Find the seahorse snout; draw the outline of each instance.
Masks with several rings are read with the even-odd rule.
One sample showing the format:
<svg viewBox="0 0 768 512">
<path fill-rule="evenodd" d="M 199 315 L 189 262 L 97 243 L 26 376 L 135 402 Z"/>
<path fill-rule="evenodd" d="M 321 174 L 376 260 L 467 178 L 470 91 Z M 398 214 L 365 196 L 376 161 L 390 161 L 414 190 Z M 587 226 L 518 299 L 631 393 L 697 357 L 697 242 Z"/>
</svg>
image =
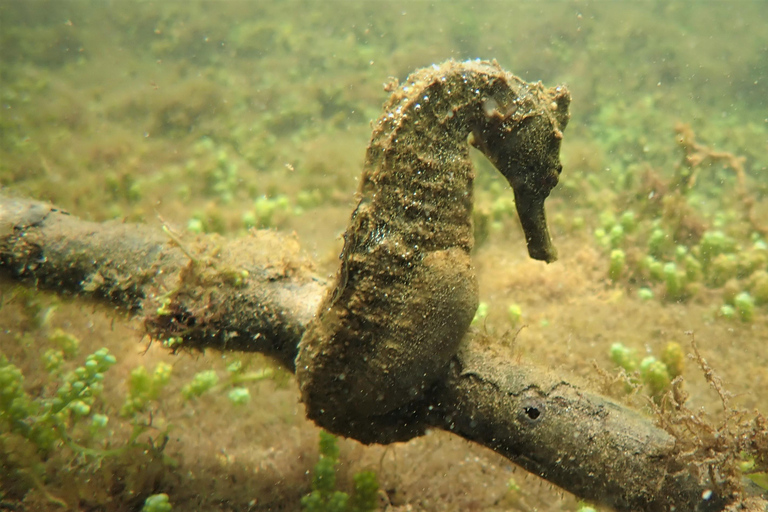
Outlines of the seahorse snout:
<svg viewBox="0 0 768 512">
<path fill-rule="evenodd" d="M 529 256 L 534 259 L 551 263 L 557 260 L 557 252 L 551 240 L 547 225 L 544 204 L 545 197 L 527 192 L 519 187 L 514 189 L 517 212 L 525 235 Z"/>
</svg>

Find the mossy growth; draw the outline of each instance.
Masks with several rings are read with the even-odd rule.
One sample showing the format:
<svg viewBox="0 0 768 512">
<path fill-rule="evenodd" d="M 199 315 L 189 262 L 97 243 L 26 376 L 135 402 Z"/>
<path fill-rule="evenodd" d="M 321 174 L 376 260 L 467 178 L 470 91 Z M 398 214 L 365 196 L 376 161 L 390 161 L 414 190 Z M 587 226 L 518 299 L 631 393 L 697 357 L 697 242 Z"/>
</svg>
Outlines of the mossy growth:
<svg viewBox="0 0 768 512">
<path fill-rule="evenodd" d="M 670 388 L 672 380 L 683 374 L 685 357 L 680 343 L 674 342 L 667 343 L 659 359 L 650 355 L 639 361 L 636 350 L 627 347 L 618 342 L 611 345 L 609 353 L 611 360 L 630 375 L 630 384 L 643 384 L 651 397 L 655 400 L 659 400 Z"/>
<path fill-rule="evenodd" d="M 652 300 L 654 298 L 654 294 L 653 292 L 650 288 L 644 287 L 639 289 L 638 290 L 637 295 L 641 300 L 646 301 Z"/>
<path fill-rule="evenodd" d="M 129 417 L 139 412 L 144 412 L 152 401 L 156 401 L 160 398 L 162 389 L 167 385 L 170 380 L 171 374 L 171 366 L 163 362 L 159 362 L 156 366 L 151 376 L 144 366 L 138 366 L 131 371 L 129 379 L 129 389 L 128 396 L 121 409 L 120 414 L 125 417 Z"/>
<path fill-rule="evenodd" d="M 685 296 L 683 275 L 678 270 L 674 262 L 669 262 L 664 265 L 663 270 L 666 295 L 667 300 L 676 301 L 681 300 Z"/>
<path fill-rule="evenodd" d="M 761 305 L 768 304 L 768 272 L 764 270 L 756 272 L 752 275 L 750 285 L 751 293 L 757 305 Z"/>
<path fill-rule="evenodd" d="M 739 273 L 739 265 L 738 258 L 732 254 L 720 254 L 710 263 L 706 277 L 707 283 L 710 287 L 717 288 L 724 286 L 729 280 L 737 277 Z"/>
<path fill-rule="evenodd" d="M 655 258 L 662 258 L 667 249 L 669 244 L 669 235 L 659 228 L 656 228 L 651 234 L 648 240 L 648 246 L 649 254 Z"/>
<path fill-rule="evenodd" d="M 363 471 L 354 475 L 354 490 L 351 496 L 345 492 L 336 490 L 336 468 L 339 463 L 339 450 L 336 437 L 325 431 L 320 431 L 319 440 L 320 457 L 314 469 L 312 481 L 312 491 L 301 499 L 302 509 L 306 512 L 370 512 L 378 508 L 378 491 L 379 487 L 376 475 L 373 471 Z"/>
<path fill-rule="evenodd" d="M 6 492 L 5 499 L 23 501 L 31 492 L 55 506 L 69 509 L 71 505 L 56 495 L 61 493 L 72 494 L 61 486 L 71 486 L 72 480 L 62 478 L 54 468 L 67 466 L 70 477 L 76 479 L 80 496 L 92 496 L 96 504 L 103 496 L 94 494 L 88 487 L 103 481 L 77 478 L 81 472 L 89 472 L 94 467 L 104 468 L 105 474 L 130 474 L 131 470 L 157 458 L 162 465 L 171 460 L 161 456 L 165 443 L 139 442 L 140 436 L 147 433 L 152 426 L 140 412 L 150 392 L 138 401 L 139 393 L 133 393 L 125 412 L 130 424 L 130 435 L 118 441 L 114 436 L 116 431 L 122 429 L 118 419 L 114 428 L 108 428 L 110 421 L 102 396 L 106 375 L 117 360 L 104 347 L 86 357 L 84 364 L 66 372 L 70 357 L 75 355 L 79 342 L 73 335 L 57 328 L 47 339 L 53 347 L 43 352 L 41 359 L 52 383 L 59 382 L 55 388 L 46 386 L 32 394 L 27 391 L 21 370 L 0 353 L 0 459 L 4 467 L 0 475 L 0 487 Z M 139 495 L 145 490 L 138 487 L 133 491 Z M 158 437 L 165 437 L 164 430 Z"/>
<path fill-rule="evenodd" d="M 236 406 L 246 405 L 251 399 L 250 390 L 244 385 L 275 378 L 275 371 L 270 368 L 263 368 L 253 371 L 247 371 L 247 367 L 239 359 L 228 365 L 225 379 L 220 379 L 219 374 L 214 370 L 207 370 L 196 373 L 190 382 L 183 386 L 181 392 L 184 399 L 189 400 L 196 399 L 204 394 L 227 391 L 227 396 L 230 402 Z"/>
<path fill-rule="evenodd" d="M 164 493 L 150 495 L 145 501 L 144 505 L 141 512 L 169 512 L 172 510 L 172 506 L 169 500 L 169 496 Z"/>
<path fill-rule="evenodd" d="M 248 404 L 251 400 L 251 390 L 245 385 L 265 380 L 273 380 L 279 382 L 285 375 L 270 368 L 262 368 L 252 371 L 248 371 L 248 367 L 239 359 L 229 364 L 224 379 L 214 370 L 204 370 L 195 374 L 190 381 L 181 388 L 181 395 L 186 400 L 193 400 L 205 394 L 226 392 L 227 397 L 233 406 L 242 406 Z"/>
<path fill-rule="evenodd" d="M 718 316 L 722 318 L 728 319 L 728 320 L 736 318 L 736 311 L 734 307 L 727 304 L 723 304 L 720 308 L 718 312 Z"/>
<path fill-rule="evenodd" d="M 652 356 L 643 359 L 640 364 L 640 372 L 643 382 L 647 387 L 651 396 L 656 399 L 660 397 L 670 388 L 671 382 L 669 372 L 666 365 Z"/>
<path fill-rule="evenodd" d="M 661 362 L 665 365 L 669 375 L 673 379 L 683 374 L 685 363 L 685 355 L 680 344 L 676 342 L 668 342 L 661 355 Z"/>
<path fill-rule="evenodd" d="M 609 355 L 611 360 L 618 366 L 631 373 L 636 370 L 638 365 L 636 355 L 636 351 L 628 348 L 621 343 L 618 342 L 611 345 Z"/>
<path fill-rule="evenodd" d="M 523 314 L 521 306 L 517 304 L 510 304 L 507 311 L 509 320 L 512 328 L 515 328 L 521 323 Z"/>
<path fill-rule="evenodd" d="M 479 326 L 483 324 L 487 318 L 489 313 L 489 304 L 483 300 L 479 304 L 474 317 L 470 325 Z"/>
<path fill-rule="evenodd" d="M 617 282 L 625 271 L 626 260 L 626 256 L 623 250 L 619 249 L 612 250 L 610 255 L 609 276 L 612 282 Z"/>
<path fill-rule="evenodd" d="M 710 264 L 717 257 L 723 254 L 728 254 L 733 253 L 736 249 L 736 241 L 727 236 L 721 231 L 716 230 L 714 231 L 708 231 L 703 234 L 698 246 L 698 253 L 704 267 L 708 268 Z"/>
<path fill-rule="evenodd" d="M 59 445 L 64 444 L 80 451 L 86 450 L 75 442 L 75 426 L 93 419 L 92 415 L 103 388 L 104 374 L 117 360 L 104 347 L 87 357 L 85 364 L 64 376 L 56 392 L 50 396 L 32 397 L 25 392 L 22 372 L 0 353 L 0 433 L 8 433 L 20 436 L 35 447 L 37 453 L 44 457 Z M 96 425 L 104 423 L 103 418 L 99 417 L 95 421 Z"/>
<path fill-rule="evenodd" d="M 288 197 L 284 195 L 278 195 L 274 197 L 269 197 L 264 195 L 257 197 L 253 204 L 253 209 L 244 214 L 242 219 L 244 227 L 249 228 L 257 228 L 261 229 L 274 227 L 293 214 L 296 210 L 291 208 L 291 203 Z"/>
<path fill-rule="evenodd" d="M 679 208 L 678 199 L 672 200 L 672 192 L 665 191 L 667 201 L 659 200 L 659 209 L 650 208 L 643 198 L 654 197 L 640 194 L 622 204 L 606 205 L 600 214 L 595 232 L 595 241 L 606 257 L 607 274 L 612 284 L 635 290 L 638 298 L 645 301 L 657 298 L 670 302 L 680 302 L 695 300 L 700 303 L 717 296 L 706 289 L 722 290 L 723 304 L 712 305 L 717 317 L 724 319 L 739 319 L 746 323 L 754 322 L 760 308 L 768 304 L 768 247 L 759 231 L 746 232 L 733 223 L 735 213 L 729 210 L 712 215 L 692 207 Z M 661 182 L 655 176 L 648 176 L 649 184 L 653 193 Z M 614 211 L 638 205 L 639 202 L 645 207 L 637 210 L 627 209 L 619 216 Z"/>
<path fill-rule="evenodd" d="M 755 309 L 755 302 L 751 295 L 747 292 L 740 292 L 734 299 L 734 306 L 739 318 L 744 322 L 748 323 L 754 321 Z"/>
</svg>

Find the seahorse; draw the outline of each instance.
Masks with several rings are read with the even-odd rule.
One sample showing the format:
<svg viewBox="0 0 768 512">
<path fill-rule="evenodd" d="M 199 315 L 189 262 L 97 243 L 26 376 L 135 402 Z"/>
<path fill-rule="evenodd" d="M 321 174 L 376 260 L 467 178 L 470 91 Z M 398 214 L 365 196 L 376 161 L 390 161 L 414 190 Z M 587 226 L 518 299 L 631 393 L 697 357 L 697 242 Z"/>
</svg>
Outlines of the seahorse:
<svg viewBox="0 0 768 512">
<path fill-rule="evenodd" d="M 544 201 L 558 181 L 562 168 L 559 157 L 562 134 L 568 121 L 569 91 L 563 86 L 546 89 L 539 83 L 527 83 L 489 61 L 448 62 L 416 71 L 395 89 L 374 126 L 358 191 L 359 201 L 346 231 L 336 279 L 300 342 L 296 371 L 308 417 L 330 431 L 366 442 L 389 442 L 407 439 L 421 433 L 414 406 L 445 372 L 471 322 L 478 305 L 478 286 L 470 255 L 473 245 L 472 219 L 474 170 L 470 159 L 469 143 L 481 151 L 511 184 L 530 257 L 550 262 L 557 258 L 546 225 Z"/>
</svg>

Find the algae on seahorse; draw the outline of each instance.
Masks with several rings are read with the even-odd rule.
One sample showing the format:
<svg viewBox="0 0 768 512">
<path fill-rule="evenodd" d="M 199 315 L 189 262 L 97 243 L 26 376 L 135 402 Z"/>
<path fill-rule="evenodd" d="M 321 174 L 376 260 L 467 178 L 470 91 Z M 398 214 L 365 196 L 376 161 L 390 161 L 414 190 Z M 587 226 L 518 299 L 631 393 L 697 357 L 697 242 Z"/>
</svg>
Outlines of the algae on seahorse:
<svg viewBox="0 0 768 512">
<path fill-rule="evenodd" d="M 539 83 L 529 84 L 502 69 L 494 62 L 474 61 L 460 62 L 450 61 L 414 72 L 392 94 L 374 128 L 359 189 L 359 201 L 346 231 L 341 266 L 334 289 L 330 291 L 301 341 L 296 369 L 308 416 L 330 431 L 373 443 L 407 439 L 420 433 L 419 421 L 405 409 L 442 375 L 470 324 L 478 304 L 478 287 L 470 256 L 472 245 L 473 169 L 469 155 L 469 142 L 485 154 L 511 184 L 531 257 L 549 262 L 556 258 L 545 221 L 544 200 L 557 183 L 562 167 L 558 158 L 563 129 L 567 125 L 570 96 L 565 87 L 546 89 Z M 390 430 L 381 426 L 391 422 Z"/>
</svg>

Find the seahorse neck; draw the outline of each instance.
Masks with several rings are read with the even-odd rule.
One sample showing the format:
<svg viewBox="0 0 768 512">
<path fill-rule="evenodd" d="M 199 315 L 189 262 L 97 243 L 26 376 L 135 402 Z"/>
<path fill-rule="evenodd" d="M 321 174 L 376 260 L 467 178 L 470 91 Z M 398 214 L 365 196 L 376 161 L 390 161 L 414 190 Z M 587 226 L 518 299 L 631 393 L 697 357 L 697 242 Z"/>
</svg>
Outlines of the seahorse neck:
<svg viewBox="0 0 768 512">
<path fill-rule="evenodd" d="M 526 84 L 493 63 L 483 62 L 451 62 L 425 69 L 411 75 L 393 94 L 375 125 L 360 186 L 361 203 L 375 202 L 378 211 L 391 211 L 390 217 L 415 228 L 399 230 L 408 234 L 408 243 L 424 245 L 431 250 L 455 246 L 470 250 L 473 243 L 471 232 L 472 184 L 474 177 L 467 140 L 471 131 L 485 119 L 516 98 L 516 91 Z M 439 223 L 448 228 L 438 230 L 429 227 Z"/>
<path fill-rule="evenodd" d="M 467 136 L 483 117 L 499 106 L 497 101 L 509 101 L 510 93 L 515 97 L 516 91 L 527 84 L 503 70 L 495 63 L 471 61 L 459 63 L 450 61 L 441 65 L 423 69 L 409 76 L 405 83 L 401 84 L 384 106 L 384 112 L 375 123 L 367 161 L 368 166 L 375 165 L 384 153 L 408 146 L 418 146 L 427 154 L 441 153 L 450 149 L 465 153 Z"/>
</svg>

